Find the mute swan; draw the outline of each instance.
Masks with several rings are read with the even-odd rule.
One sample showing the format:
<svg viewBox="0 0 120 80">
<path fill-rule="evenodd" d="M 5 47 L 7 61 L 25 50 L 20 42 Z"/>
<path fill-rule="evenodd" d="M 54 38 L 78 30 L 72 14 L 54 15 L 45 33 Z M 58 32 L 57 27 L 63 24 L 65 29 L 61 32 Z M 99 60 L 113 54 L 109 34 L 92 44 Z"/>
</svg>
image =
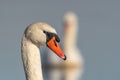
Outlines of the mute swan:
<svg viewBox="0 0 120 80">
<path fill-rule="evenodd" d="M 52 54 L 49 54 L 48 61 L 47 61 L 49 65 L 49 66 L 54 67 L 56 67 L 51 69 L 53 70 L 50 70 L 48 76 L 50 80 L 63 80 L 63 79 L 60 78 L 64 78 L 64 80 L 75 80 L 80 80 L 81 77 L 83 72 L 83 63 L 84 63 L 82 55 L 80 51 L 77 46 L 77 41 L 78 27 L 79 29 L 78 24 L 78 20 L 77 15 L 73 12 L 67 12 L 64 16 L 64 22 L 63 20 L 64 24 L 63 25 L 64 27 L 63 34 L 64 32 L 63 36 L 64 36 L 63 40 L 63 44 L 64 54 L 65 52 L 67 56 L 67 60 L 64 62 L 63 62 L 57 57 L 55 56 L 57 55 L 53 55 L 51 51 L 48 52 Z"/>
<path fill-rule="evenodd" d="M 65 71 L 64 73 L 66 77 L 65 76 L 65 80 L 81 80 L 82 75 L 83 73 L 84 61 L 81 53 L 77 46 L 78 30 L 79 26 L 78 25 L 78 19 L 77 15 L 73 12 L 69 12 L 65 14 L 64 19 L 64 39 L 63 43 L 64 49 L 64 54 L 65 52 L 67 57 L 68 57 L 66 61 L 65 63 L 64 61 L 64 64 L 66 68 L 64 71 Z"/>
<path fill-rule="evenodd" d="M 59 57 L 65 60 L 66 60 L 66 57 L 59 46 L 59 44 L 58 44 L 60 41 L 59 36 L 58 38 L 57 33 L 54 28 L 53 28 L 49 25 L 45 23 L 39 22 L 37 23 L 36 23 L 29 25 L 26 29 L 22 38 L 21 47 L 21 54 L 25 72 L 26 76 L 26 80 L 43 80 L 42 71 L 41 64 L 41 60 L 40 55 L 39 46 L 45 45 L 58 55 Z"/>
</svg>

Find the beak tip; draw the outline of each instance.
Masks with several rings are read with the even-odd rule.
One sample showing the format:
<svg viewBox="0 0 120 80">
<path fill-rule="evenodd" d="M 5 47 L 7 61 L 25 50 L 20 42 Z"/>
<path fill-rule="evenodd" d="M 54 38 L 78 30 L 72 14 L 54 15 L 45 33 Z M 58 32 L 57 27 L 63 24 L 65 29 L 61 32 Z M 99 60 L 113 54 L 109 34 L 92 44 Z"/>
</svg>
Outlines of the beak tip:
<svg viewBox="0 0 120 80">
<path fill-rule="evenodd" d="M 64 56 L 63 60 L 66 60 L 67 58 L 65 55 Z"/>
</svg>

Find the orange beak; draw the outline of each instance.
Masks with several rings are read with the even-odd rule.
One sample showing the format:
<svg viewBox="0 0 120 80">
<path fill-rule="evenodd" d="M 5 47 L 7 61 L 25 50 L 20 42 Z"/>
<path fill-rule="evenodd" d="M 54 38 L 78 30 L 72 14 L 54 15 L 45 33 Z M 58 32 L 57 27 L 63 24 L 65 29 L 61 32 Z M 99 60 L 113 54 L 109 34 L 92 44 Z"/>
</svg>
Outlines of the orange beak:
<svg viewBox="0 0 120 80">
<path fill-rule="evenodd" d="M 55 39 L 55 37 L 52 37 L 47 43 L 48 48 L 49 48 L 54 52 L 61 58 L 64 60 L 66 60 L 66 57 L 60 47 L 58 43 Z"/>
</svg>

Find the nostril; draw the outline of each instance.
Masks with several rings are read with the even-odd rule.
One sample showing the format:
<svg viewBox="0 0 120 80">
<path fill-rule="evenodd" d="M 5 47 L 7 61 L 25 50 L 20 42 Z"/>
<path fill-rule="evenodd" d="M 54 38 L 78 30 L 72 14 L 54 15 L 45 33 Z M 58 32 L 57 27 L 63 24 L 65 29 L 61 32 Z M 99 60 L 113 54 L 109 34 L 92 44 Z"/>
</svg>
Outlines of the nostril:
<svg viewBox="0 0 120 80">
<path fill-rule="evenodd" d="M 57 44 L 55 40 L 54 39 L 54 43 L 57 48 Z"/>
</svg>

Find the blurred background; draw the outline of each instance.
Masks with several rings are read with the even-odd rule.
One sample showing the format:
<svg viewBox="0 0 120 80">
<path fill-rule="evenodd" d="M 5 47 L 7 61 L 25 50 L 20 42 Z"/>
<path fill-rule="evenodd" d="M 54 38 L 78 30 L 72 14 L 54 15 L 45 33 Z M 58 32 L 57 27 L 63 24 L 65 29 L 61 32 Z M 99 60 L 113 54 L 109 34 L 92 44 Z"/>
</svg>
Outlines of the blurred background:
<svg viewBox="0 0 120 80">
<path fill-rule="evenodd" d="M 1 0 L 0 3 L 0 79 L 3 80 L 25 80 L 25 78 L 21 57 L 21 38 L 26 27 L 33 22 L 37 22 L 39 21 L 46 22 L 54 27 L 57 31 L 61 39 L 63 36 L 63 25 L 62 23 L 64 14 L 68 11 L 74 11 L 78 16 L 79 20 L 78 41 L 77 45 L 78 47 L 81 51 L 85 61 L 84 68 L 85 68 L 84 73 L 82 77 L 82 80 L 120 80 L 120 50 L 120 36 L 119 38 L 120 30 L 120 1 L 118 0 L 82 0 L 76 1 L 78 0 L 58 1 L 54 0 L 50 1 L 48 0 L 44 1 L 40 0 Z M 42 53 L 44 53 L 45 47 L 42 47 L 41 52 Z M 44 80 L 48 80 L 45 77 Z M 62 39 L 61 42 L 62 44 Z"/>
</svg>

